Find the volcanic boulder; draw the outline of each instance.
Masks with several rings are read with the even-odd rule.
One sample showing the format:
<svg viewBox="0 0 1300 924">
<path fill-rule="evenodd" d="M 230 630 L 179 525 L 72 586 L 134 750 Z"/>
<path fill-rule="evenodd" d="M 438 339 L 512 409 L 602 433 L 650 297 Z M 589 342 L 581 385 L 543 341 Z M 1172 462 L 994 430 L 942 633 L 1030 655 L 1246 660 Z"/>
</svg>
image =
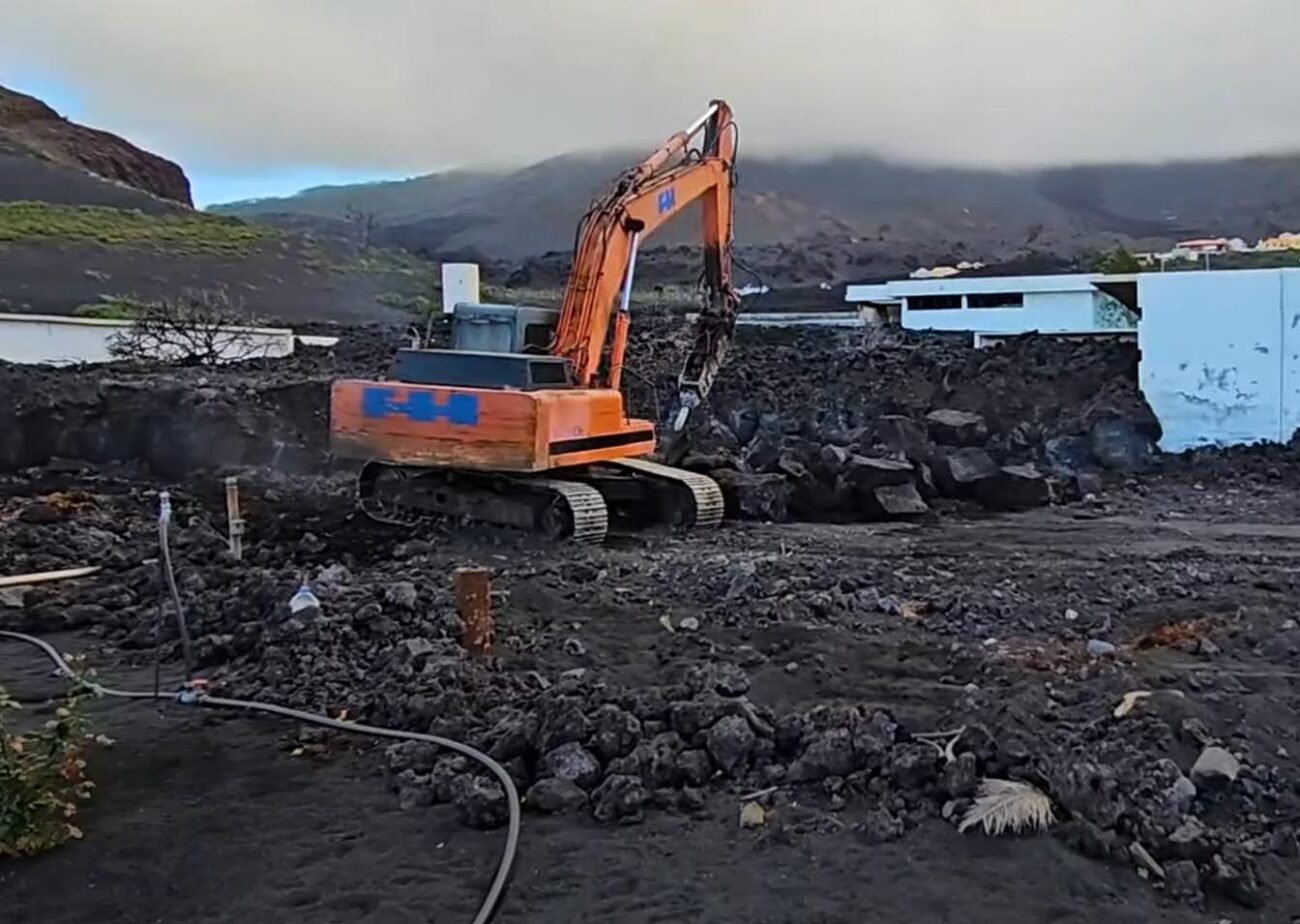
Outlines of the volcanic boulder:
<svg viewBox="0 0 1300 924">
<path fill-rule="evenodd" d="M 964 448 L 949 451 L 936 457 L 933 471 L 937 488 L 944 496 L 963 498 L 972 496 L 980 482 L 999 475 L 999 468 L 985 450 L 974 448 Z"/>
<path fill-rule="evenodd" d="M 986 420 L 979 414 L 953 409 L 939 409 L 927 414 L 926 419 L 930 435 L 937 443 L 948 446 L 967 447 L 983 445 L 990 435 Z"/>
<path fill-rule="evenodd" d="M 766 474 L 754 474 L 723 470 L 712 473 L 712 477 L 717 481 L 723 492 L 728 514 L 738 518 L 771 522 L 787 521 L 792 485 L 784 475 L 778 473 Z"/>
<path fill-rule="evenodd" d="M 1145 473 L 1155 465 L 1155 446 L 1149 435 L 1138 425 L 1129 421 L 1113 420 L 1100 422 L 1093 427 L 1090 436 L 1090 446 L 1093 454 L 1105 468 L 1122 473 Z"/>
<path fill-rule="evenodd" d="M 1021 511 L 1051 504 L 1051 487 L 1042 474 L 1032 465 L 1003 466 L 994 476 L 981 480 L 976 486 L 976 497 L 983 506 L 991 510 L 1002 511 Z"/>
</svg>

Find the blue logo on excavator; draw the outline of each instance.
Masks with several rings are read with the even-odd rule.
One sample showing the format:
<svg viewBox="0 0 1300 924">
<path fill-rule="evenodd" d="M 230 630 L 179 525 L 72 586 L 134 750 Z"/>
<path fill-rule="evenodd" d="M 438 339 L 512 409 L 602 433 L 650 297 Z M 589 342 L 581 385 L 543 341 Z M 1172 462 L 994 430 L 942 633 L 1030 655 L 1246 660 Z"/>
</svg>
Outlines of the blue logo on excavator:
<svg viewBox="0 0 1300 924">
<path fill-rule="evenodd" d="M 369 387 L 364 390 L 362 396 L 362 415 L 368 419 L 382 419 L 394 416 L 402 416 L 413 422 L 422 423 L 431 423 L 442 420 L 454 425 L 467 426 L 477 426 L 479 422 L 479 405 L 478 396 L 471 394 L 446 393 L 442 400 L 432 391 L 413 391 L 400 401 L 395 390 L 381 387 Z"/>
<path fill-rule="evenodd" d="M 673 210 L 676 203 L 675 188 L 670 187 L 659 194 L 658 199 L 658 210 L 660 214 L 664 214 Z"/>
</svg>

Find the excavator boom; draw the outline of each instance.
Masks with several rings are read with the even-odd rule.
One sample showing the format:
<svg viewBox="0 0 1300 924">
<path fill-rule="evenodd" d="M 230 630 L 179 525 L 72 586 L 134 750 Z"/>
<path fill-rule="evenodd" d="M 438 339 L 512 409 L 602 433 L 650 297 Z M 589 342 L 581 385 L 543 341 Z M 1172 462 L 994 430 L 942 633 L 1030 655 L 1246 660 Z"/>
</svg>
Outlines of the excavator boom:
<svg viewBox="0 0 1300 924">
<path fill-rule="evenodd" d="M 733 334 L 739 300 L 732 285 L 733 197 L 735 182 L 736 129 L 729 105 L 715 100 L 701 118 L 671 138 L 644 161 L 624 174 L 605 197 L 594 204 L 580 226 L 573 267 L 567 286 L 552 352 L 569 360 L 579 385 L 618 387 L 627 338 L 629 298 L 637 251 L 642 240 L 696 201 L 702 202 L 705 302 L 697 324 L 695 342 L 679 378 L 683 403 L 688 409 L 706 396 Z M 690 149 L 691 142 L 702 133 L 704 138 L 698 152 Z M 602 375 L 601 368 L 607 345 L 611 359 Z"/>
</svg>

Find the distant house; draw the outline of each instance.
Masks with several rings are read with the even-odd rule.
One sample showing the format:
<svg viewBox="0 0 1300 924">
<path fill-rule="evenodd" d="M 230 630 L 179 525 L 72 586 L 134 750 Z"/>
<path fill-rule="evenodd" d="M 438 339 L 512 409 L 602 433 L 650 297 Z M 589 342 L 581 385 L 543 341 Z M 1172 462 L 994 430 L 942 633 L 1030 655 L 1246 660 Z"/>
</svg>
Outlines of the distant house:
<svg viewBox="0 0 1300 924">
<path fill-rule="evenodd" d="M 1228 253 L 1234 249 L 1232 241 L 1226 238 L 1208 238 L 1192 239 L 1179 242 L 1175 245 L 1174 252 L 1180 254 L 1196 255 Z"/>
<path fill-rule="evenodd" d="M 1256 250 L 1267 252 L 1278 252 L 1296 250 L 1300 250 L 1300 234 L 1289 232 L 1283 232 L 1277 236 L 1260 240 Z"/>
</svg>

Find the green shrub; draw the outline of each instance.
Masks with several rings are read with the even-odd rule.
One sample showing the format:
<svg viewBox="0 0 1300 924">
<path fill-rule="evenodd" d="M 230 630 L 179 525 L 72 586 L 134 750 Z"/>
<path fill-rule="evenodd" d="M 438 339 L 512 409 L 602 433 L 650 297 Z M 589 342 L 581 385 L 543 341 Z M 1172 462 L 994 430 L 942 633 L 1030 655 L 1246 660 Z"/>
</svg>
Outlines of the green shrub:
<svg viewBox="0 0 1300 924">
<path fill-rule="evenodd" d="M 79 699 L 74 698 L 56 710 L 53 718 L 38 730 L 21 733 L 12 730 L 6 722 L 6 714 L 20 708 L 0 685 L 0 858 L 37 855 L 83 835 L 74 823 L 80 803 L 90 797 L 93 785 L 85 776 L 84 750 L 86 722 Z"/>
<path fill-rule="evenodd" d="M 82 304 L 76 307 L 73 312 L 74 316 L 83 318 L 115 320 L 136 320 L 146 309 L 148 305 L 127 297 L 111 297 L 99 302 Z"/>
</svg>

